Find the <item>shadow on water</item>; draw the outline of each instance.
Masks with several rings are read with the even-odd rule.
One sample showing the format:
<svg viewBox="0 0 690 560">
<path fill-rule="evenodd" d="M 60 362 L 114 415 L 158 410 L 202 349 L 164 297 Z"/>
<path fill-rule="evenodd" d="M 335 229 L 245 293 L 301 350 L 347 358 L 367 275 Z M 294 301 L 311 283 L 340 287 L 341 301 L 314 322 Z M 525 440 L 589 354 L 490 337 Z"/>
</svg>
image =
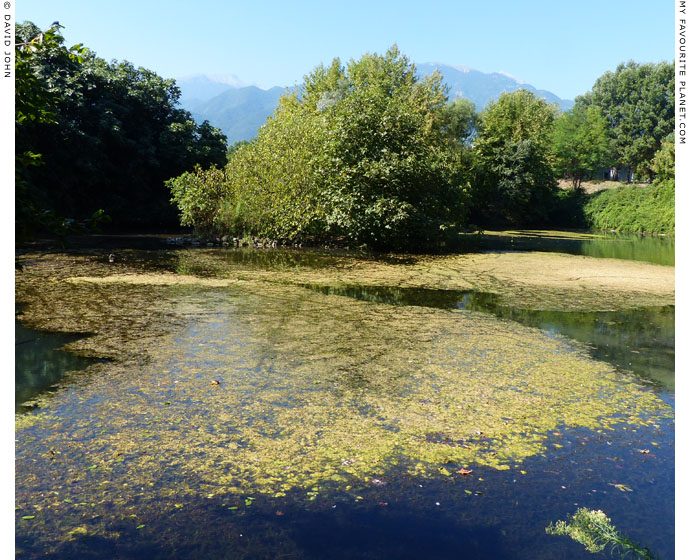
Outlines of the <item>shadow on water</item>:
<svg viewBox="0 0 690 560">
<path fill-rule="evenodd" d="M 306 502 L 303 497 L 289 495 L 281 499 L 258 496 L 254 499 L 241 495 L 210 496 L 187 502 L 181 509 L 165 509 L 132 518 L 114 514 L 108 524 L 111 537 L 89 536 L 90 524 L 98 521 L 77 513 L 81 531 L 57 545 L 52 558 L 184 559 L 189 558 L 271 559 L 275 558 L 328 559 L 431 559 L 468 558 L 477 559 L 584 560 L 593 556 L 569 538 L 546 535 L 545 527 L 582 507 L 605 510 L 621 533 L 649 548 L 661 559 L 673 558 L 674 505 L 672 498 L 674 485 L 673 442 L 659 439 L 668 426 L 648 426 L 602 433 L 562 427 L 548 436 L 545 455 L 525 460 L 517 470 L 474 469 L 471 475 L 455 475 L 422 481 L 405 473 L 404 467 L 381 474 L 382 482 L 362 489 L 357 499 L 325 491 L 326 498 Z M 45 550 L 28 536 L 29 521 L 20 522 L 16 535 L 17 558 L 45 558 Z M 650 446 L 653 450 L 644 455 L 639 450 Z M 624 485 L 632 490 L 622 491 L 615 485 Z M 655 448 L 650 441 L 663 441 Z"/>
<path fill-rule="evenodd" d="M 675 237 L 648 236 L 633 234 L 621 234 L 608 232 L 586 233 L 581 234 L 555 231 L 521 230 L 516 232 L 485 233 L 479 238 L 478 249 L 489 251 L 534 251 L 557 252 L 601 258 L 609 258 L 648 262 L 654 264 L 673 266 L 675 262 Z"/>
<path fill-rule="evenodd" d="M 490 293 L 463 291 L 354 285 L 336 286 L 302 285 L 307 288 L 326 294 L 337 295 L 378 303 L 406 306 L 410 305 L 452 310 L 459 309 L 491 313 L 498 317 L 545 330 L 552 335 L 563 335 L 586 344 L 595 358 L 611 363 L 620 369 L 635 373 L 666 391 L 674 391 L 675 363 L 675 307 L 671 306 L 600 312 L 568 312 L 548 310 L 529 310 L 501 305 L 497 296 Z"/>
<path fill-rule="evenodd" d="M 16 319 L 15 324 L 15 405 L 18 411 L 25 411 L 30 410 L 34 407 L 21 405 L 42 393 L 55 387 L 68 371 L 81 370 L 100 360 L 84 357 L 60 349 L 65 345 L 84 336 L 73 334 L 38 332 L 25 327 Z"/>
</svg>

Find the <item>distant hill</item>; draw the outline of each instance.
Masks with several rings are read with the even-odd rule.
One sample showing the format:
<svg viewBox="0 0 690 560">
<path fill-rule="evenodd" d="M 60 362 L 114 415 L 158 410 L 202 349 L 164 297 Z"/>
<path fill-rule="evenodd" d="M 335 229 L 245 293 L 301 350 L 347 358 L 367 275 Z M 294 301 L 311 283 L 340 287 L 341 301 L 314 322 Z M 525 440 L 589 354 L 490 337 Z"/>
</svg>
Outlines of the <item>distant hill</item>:
<svg viewBox="0 0 690 560">
<path fill-rule="evenodd" d="M 187 76 L 175 79 L 177 86 L 180 87 L 181 93 L 180 103 L 189 110 L 192 107 L 200 104 L 230 89 L 237 89 L 257 84 L 250 84 L 242 81 L 235 75 L 214 75 L 210 76 L 199 74 L 197 75 Z"/>
<path fill-rule="evenodd" d="M 459 67 L 436 63 L 425 63 L 416 65 L 419 77 L 431 74 L 436 70 L 440 71 L 444 78 L 444 82 L 450 87 L 449 100 L 453 100 L 457 97 L 466 97 L 475 103 L 475 107 L 479 112 L 491 99 L 495 100 L 504 92 L 511 92 L 521 89 L 526 89 L 545 99 L 548 103 L 556 103 L 565 111 L 569 110 L 575 103 L 571 100 L 563 100 L 551 92 L 538 89 L 504 73 L 485 73 L 466 67 Z"/>
<path fill-rule="evenodd" d="M 197 102 L 186 107 L 198 123 L 207 120 L 213 125 L 221 129 L 228 138 L 228 146 L 240 140 L 248 140 L 254 137 L 258 130 L 277 107 L 279 98 L 287 89 L 279 87 L 274 87 L 268 90 L 263 90 L 255 86 L 249 86 L 236 89 L 229 89 L 204 102 Z"/>
<path fill-rule="evenodd" d="M 249 140 L 255 136 L 259 128 L 273 112 L 278 104 L 278 99 L 287 89 L 283 87 L 276 87 L 266 90 L 253 86 L 242 87 L 242 82 L 235 76 L 222 77 L 198 75 L 177 80 L 182 93 L 180 102 L 182 107 L 190 111 L 197 122 L 207 120 L 226 134 L 229 145 L 241 140 Z M 443 74 L 445 83 L 449 86 L 449 99 L 453 100 L 458 96 L 466 97 L 474 102 L 477 110 L 481 110 L 491 99 L 497 99 L 501 93 L 525 89 L 533 92 L 550 102 L 558 103 L 564 111 L 570 109 L 574 102 L 570 100 L 563 100 L 551 92 L 538 89 L 504 73 L 485 73 L 465 67 L 459 67 L 436 63 L 424 63 L 417 65 L 418 76 L 422 77 L 438 70 Z"/>
</svg>

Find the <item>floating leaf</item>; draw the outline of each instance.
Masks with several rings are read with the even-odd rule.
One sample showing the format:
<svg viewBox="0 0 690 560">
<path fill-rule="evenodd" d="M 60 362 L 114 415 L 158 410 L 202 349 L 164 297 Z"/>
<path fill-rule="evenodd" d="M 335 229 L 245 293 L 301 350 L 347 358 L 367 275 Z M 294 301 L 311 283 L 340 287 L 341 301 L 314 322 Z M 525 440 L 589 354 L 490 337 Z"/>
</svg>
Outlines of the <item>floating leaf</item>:
<svg viewBox="0 0 690 560">
<path fill-rule="evenodd" d="M 25 515 L 27 516 L 22 516 L 22 519 L 29 520 L 33 519 L 36 517 L 33 515 Z"/>
<path fill-rule="evenodd" d="M 457 473 L 462 475 L 465 476 L 469 475 L 473 473 L 473 470 L 465 469 L 466 468 L 462 468 L 458 470 Z"/>
<path fill-rule="evenodd" d="M 609 485 L 613 486 L 623 492 L 632 492 L 633 490 L 631 488 L 624 484 L 615 484 L 609 483 Z"/>
</svg>

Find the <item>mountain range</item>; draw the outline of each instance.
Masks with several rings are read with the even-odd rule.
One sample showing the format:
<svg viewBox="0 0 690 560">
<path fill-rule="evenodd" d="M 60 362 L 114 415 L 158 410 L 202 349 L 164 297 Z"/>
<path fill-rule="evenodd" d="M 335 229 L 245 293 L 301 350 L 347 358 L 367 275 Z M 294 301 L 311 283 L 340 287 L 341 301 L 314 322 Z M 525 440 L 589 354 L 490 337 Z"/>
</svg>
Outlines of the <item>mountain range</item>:
<svg viewBox="0 0 690 560">
<path fill-rule="evenodd" d="M 243 140 L 250 140 L 273 112 L 278 104 L 278 100 L 287 88 L 283 87 L 261 88 L 254 85 L 246 85 L 235 76 L 215 76 L 197 75 L 178 79 L 177 84 L 181 89 L 180 105 L 185 109 L 189 110 L 197 122 L 208 120 L 212 125 L 221 129 L 228 138 L 228 145 Z M 459 97 L 465 97 L 473 101 L 477 110 L 481 110 L 489 101 L 498 99 L 501 93 L 526 89 L 545 99 L 548 103 L 557 103 L 563 111 L 573 107 L 573 101 L 561 99 L 551 92 L 539 89 L 503 72 L 486 73 L 466 67 L 434 63 L 423 63 L 416 66 L 419 77 L 430 74 L 436 70 L 440 71 L 448 88 L 449 101 Z"/>
</svg>

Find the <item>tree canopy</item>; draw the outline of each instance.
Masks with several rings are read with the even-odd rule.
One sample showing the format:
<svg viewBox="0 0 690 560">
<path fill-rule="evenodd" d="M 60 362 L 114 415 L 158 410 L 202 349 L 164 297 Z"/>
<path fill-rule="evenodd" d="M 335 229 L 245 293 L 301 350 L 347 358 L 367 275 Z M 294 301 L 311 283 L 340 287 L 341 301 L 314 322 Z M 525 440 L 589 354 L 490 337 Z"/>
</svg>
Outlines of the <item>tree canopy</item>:
<svg viewBox="0 0 690 560">
<path fill-rule="evenodd" d="M 479 115 L 479 131 L 474 145 L 476 153 L 474 181 L 474 215 L 480 221 L 497 221 L 512 224 L 534 224 L 547 218 L 550 200 L 554 193 L 556 182 L 549 160 L 550 141 L 558 109 L 526 89 L 502 94 L 497 101 L 488 105 Z"/>
<path fill-rule="evenodd" d="M 598 78 L 591 91 L 576 100 L 582 103 L 598 106 L 610 125 L 613 142 L 613 159 L 617 166 L 627 165 L 640 176 L 648 177 L 652 174 L 651 165 L 655 153 L 660 149 L 662 140 L 673 132 L 675 124 L 674 115 L 674 92 L 675 84 L 674 65 L 667 62 L 641 64 L 631 61 L 626 64 L 620 64 L 614 72 L 607 72 Z"/>
<path fill-rule="evenodd" d="M 558 176 L 569 178 L 574 188 L 579 188 L 583 180 L 590 176 L 598 169 L 611 163 L 611 155 L 612 145 L 608 123 L 597 106 L 587 106 L 581 103 L 576 103 L 572 109 L 558 117 L 555 123 L 551 149 L 554 157 L 554 167 Z"/>
<path fill-rule="evenodd" d="M 101 208 L 117 223 L 128 225 L 157 225 L 174 223 L 174 213 L 163 181 L 198 165 L 206 166 L 225 163 L 226 142 L 222 133 L 205 122 L 198 126 L 189 113 L 177 107 L 180 92 L 173 80 L 167 80 L 144 68 L 136 68 L 128 62 L 105 61 L 87 49 L 80 49 L 78 58 L 64 46 L 58 26 L 43 34 L 43 42 L 31 41 L 42 32 L 30 22 L 16 27 L 17 44 L 35 44 L 34 48 L 18 48 L 16 84 L 16 145 L 18 154 L 41 153 L 41 165 L 24 169 L 29 201 L 18 200 L 18 204 L 31 203 L 37 208 L 48 209 L 65 216 L 84 217 Z"/>
<path fill-rule="evenodd" d="M 445 110 L 446 92 L 438 73 L 420 80 L 415 75 L 414 65 L 394 45 L 384 55 L 368 54 L 343 66 L 338 58 L 328 67 L 318 66 L 306 77 L 301 91 L 287 92 L 281 99 L 278 108 L 254 140 L 234 153 L 227 166 L 228 194 L 218 205 L 216 217 L 226 228 L 236 232 L 284 239 L 342 237 L 353 243 L 383 248 L 436 243 L 463 223 L 467 198 L 467 192 L 457 150 L 448 140 L 448 118 Z M 180 206 L 180 182 L 170 181 L 173 195 Z"/>
</svg>

